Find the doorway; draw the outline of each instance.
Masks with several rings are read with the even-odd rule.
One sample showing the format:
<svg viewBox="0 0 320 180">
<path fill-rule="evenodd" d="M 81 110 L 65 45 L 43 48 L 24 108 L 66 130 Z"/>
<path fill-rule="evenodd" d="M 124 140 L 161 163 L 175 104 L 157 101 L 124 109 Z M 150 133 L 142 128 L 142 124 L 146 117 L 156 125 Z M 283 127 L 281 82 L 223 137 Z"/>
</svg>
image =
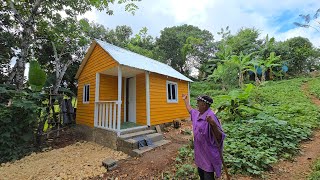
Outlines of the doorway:
<svg viewBox="0 0 320 180">
<path fill-rule="evenodd" d="M 130 77 L 132 78 L 127 78 L 126 83 L 127 83 L 126 90 L 126 95 L 127 93 L 126 100 L 126 113 L 127 117 L 126 118 L 128 122 L 131 122 L 136 123 L 136 77 Z"/>
</svg>

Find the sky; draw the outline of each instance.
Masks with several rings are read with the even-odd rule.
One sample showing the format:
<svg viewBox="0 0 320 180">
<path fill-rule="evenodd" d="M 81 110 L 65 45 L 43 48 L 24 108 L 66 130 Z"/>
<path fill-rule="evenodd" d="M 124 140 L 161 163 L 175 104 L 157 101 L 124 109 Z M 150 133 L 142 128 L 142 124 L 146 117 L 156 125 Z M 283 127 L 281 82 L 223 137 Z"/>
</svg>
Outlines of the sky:
<svg viewBox="0 0 320 180">
<path fill-rule="evenodd" d="M 268 34 L 274 37 L 279 41 L 282 41 L 292 37 L 300 36 L 308 38 L 316 47 L 320 47 L 320 33 L 311 28 L 303 28 L 295 26 L 293 22 L 303 22 L 299 15 L 302 14 L 314 14 L 320 7 L 320 0 L 227 0 L 172 0 L 143 0 L 136 3 L 139 8 L 134 15 L 124 11 L 124 5 L 115 4 L 110 7 L 114 10 L 114 15 L 110 16 L 105 13 L 94 10 L 83 15 L 90 20 L 103 25 L 107 28 L 114 28 L 118 25 L 127 25 L 132 28 L 134 34 L 144 27 L 148 27 L 148 33 L 155 37 L 160 35 L 160 31 L 166 27 L 179 26 L 177 25 L 188 24 L 200 27 L 198 28 L 209 30 L 214 36 L 217 41 L 221 38 L 216 34 L 222 28 L 229 26 L 232 34 L 236 33 L 242 27 L 256 28 L 260 30 L 261 38 Z M 320 25 L 318 26 L 320 30 Z"/>
<path fill-rule="evenodd" d="M 111 6 L 115 14 L 111 16 L 102 11 L 93 10 L 78 18 L 84 17 L 96 23 L 102 24 L 107 28 L 114 28 L 118 25 L 127 25 L 132 28 L 134 34 L 138 33 L 141 28 L 148 27 L 148 33 L 154 37 L 160 37 L 160 31 L 166 27 L 176 26 L 186 24 L 197 26 L 202 29 L 209 30 L 214 36 L 215 40 L 221 39 L 217 33 L 222 28 L 229 27 L 233 35 L 242 27 L 255 28 L 260 30 L 260 38 L 264 38 L 267 34 L 271 37 L 275 37 L 277 41 L 283 41 L 289 38 L 300 36 L 308 38 L 315 46 L 320 48 L 320 33 L 311 28 L 303 28 L 295 26 L 293 22 L 303 22 L 299 15 L 302 14 L 309 14 L 313 15 L 320 7 L 320 0 L 142 0 L 136 3 L 139 8 L 134 15 L 125 11 L 125 6 L 117 4 Z M 320 31 L 320 25 L 313 21 L 313 25 L 318 26 Z M 27 77 L 28 71 L 28 66 L 25 74 Z M 317 19 L 320 21 L 320 17 Z"/>
</svg>

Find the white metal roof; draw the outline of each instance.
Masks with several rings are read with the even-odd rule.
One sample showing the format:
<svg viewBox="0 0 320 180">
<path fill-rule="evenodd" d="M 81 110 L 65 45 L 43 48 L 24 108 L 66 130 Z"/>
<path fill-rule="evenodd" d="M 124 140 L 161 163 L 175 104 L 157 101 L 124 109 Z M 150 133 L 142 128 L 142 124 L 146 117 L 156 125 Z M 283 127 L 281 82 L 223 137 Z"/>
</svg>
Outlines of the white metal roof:
<svg viewBox="0 0 320 180">
<path fill-rule="evenodd" d="M 112 56 L 114 60 L 116 60 L 119 64 L 131 67 L 148 71 L 164 75 L 183 80 L 191 82 L 193 81 L 191 80 L 177 71 L 171 67 L 165 64 L 147 57 L 141 55 L 122 48 L 118 47 L 106 42 L 99 40 L 95 40 L 102 48 Z"/>
</svg>

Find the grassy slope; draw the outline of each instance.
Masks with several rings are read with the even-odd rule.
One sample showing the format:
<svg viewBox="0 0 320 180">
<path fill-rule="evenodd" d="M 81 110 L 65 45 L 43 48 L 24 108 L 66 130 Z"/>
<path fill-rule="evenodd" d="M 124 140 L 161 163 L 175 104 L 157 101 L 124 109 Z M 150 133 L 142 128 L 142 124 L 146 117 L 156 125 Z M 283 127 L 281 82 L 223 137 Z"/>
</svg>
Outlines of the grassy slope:
<svg viewBox="0 0 320 180">
<path fill-rule="evenodd" d="M 320 99 L 320 77 L 313 79 L 308 83 L 309 85 L 309 90 L 312 94 L 316 96 Z"/>
<path fill-rule="evenodd" d="M 244 117 L 239 121 L 223 122 L 224 129 L 227 134 L 227 138 L 225 142 L 224 156 L 229 168 L 232 173 L 251 174 L 259 175 L 264 171 L 269 169 L 273 163 L 282 158 L 291 158 L 298 150 L 299 142 L 308 138 L 311 134 L 312 128 L 319 126 L 320 118 L 320 111 L 301 90 L 301 86 L 309 79 L 300 78 L 275 82 L 268 82 L 265 86 L 255 90 L 252 96 L 256 102 L 260 104 L 263 111 L 257 115 Z M 193 83 L 191 87 L 191 101 L 194 106 L 194 98 L 200 94 L 206 94 L 211 95 L 215 100 L 216 95 L 227 94 L 213 89 L 215 85 L 210 84 L 203 82 L 198 83 Z M 193 158 L 186 158 L 192 154 L 192 150 L 189 146 L 189 149 L 183 149 L 179 151 L 177 166 L 178 170 L 188 170 L 187 176 L 193 175 L 194 170 L 190 169 L 190 164 L 193 164 Z M 311 79 L 312 84 L 316 84 L 315 80 Z M 181 174 L 177 177 L 181 178 Z"/>
</svg>

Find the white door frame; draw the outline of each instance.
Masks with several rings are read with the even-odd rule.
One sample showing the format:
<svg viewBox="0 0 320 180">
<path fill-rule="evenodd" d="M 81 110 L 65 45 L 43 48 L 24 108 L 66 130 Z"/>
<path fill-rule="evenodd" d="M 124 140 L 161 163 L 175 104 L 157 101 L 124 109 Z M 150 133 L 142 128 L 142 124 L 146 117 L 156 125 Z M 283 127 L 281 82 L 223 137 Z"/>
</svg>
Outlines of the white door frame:
<svg viewBox="0 0 320 180">
<path fill-rule="evenodd" d="M 129 78 L 128 93 L 128 109 L 129 107 L 128 114 L 128 121 L 131 122 L 136 123 L 136 78 L 135 76 L 131 78 Z"/>
</svg>

